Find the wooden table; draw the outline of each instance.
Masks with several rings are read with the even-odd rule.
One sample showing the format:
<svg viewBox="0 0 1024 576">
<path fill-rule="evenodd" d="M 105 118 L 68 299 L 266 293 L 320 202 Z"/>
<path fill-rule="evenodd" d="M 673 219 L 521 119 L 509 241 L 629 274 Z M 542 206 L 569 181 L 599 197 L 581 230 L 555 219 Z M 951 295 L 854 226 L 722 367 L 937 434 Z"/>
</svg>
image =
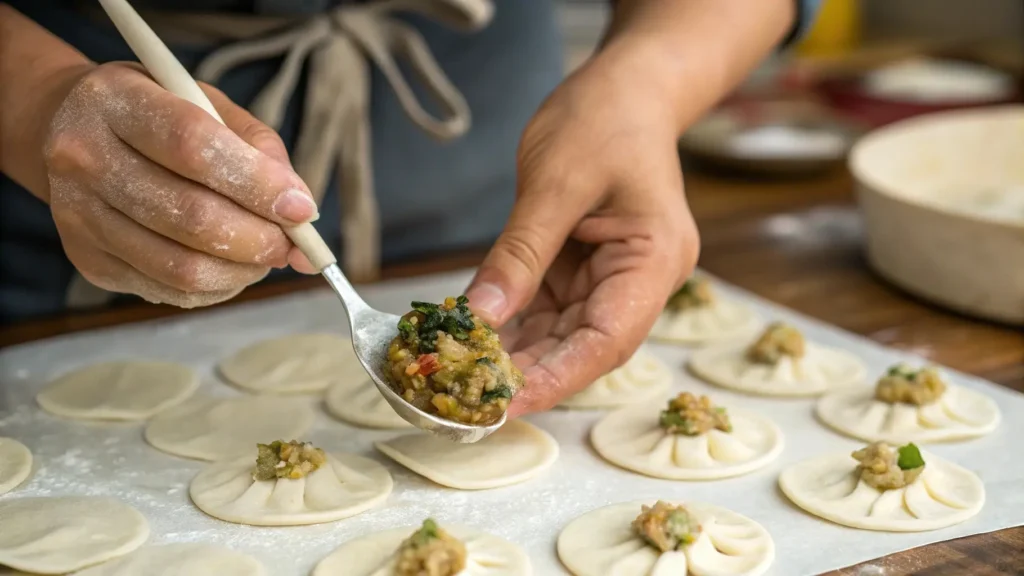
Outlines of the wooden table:
<svg viewBox="0 0 1024 576">
<path fill-rule="evenodd" d="M 702 234 L 701 266 L 715 275 L 773 301 L 895 348 L 905 349 L 951 367 L 1024 392 L 1024 335 L 1012 329 L 975 321 L 926 305 L 881 282 L 867 269 L 861 249 L 862 229 L 854 203 L 851 179 L 843 170 L 804 181 L 746 182 L 687 172 L 687 191 Z M 830 576 L 894 576 L 902 574 L 999 576 L 1024 575 L 1024 526 L 927 546 L 834 572 Z M 75 331 L 191 312 L 160 306 L 140 304 L 102 312 L 53 318 L 0 330 L 0 347 Z M 389 279 L 472 266 L 480 261 L 482 250 L 422 263 L 390 267 L 383 276 Z M 304 279 L 254 287 L 242 294 L 235 302 L 262 298 L 322 286 L 320 278 Z"/>
</svg>

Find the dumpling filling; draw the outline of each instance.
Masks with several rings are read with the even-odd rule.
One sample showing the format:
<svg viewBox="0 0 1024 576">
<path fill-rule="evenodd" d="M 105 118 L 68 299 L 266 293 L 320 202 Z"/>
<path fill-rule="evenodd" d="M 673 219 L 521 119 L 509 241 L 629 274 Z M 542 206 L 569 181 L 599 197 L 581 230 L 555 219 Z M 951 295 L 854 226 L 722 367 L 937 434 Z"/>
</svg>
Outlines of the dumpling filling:
<svg viewBox="0 0 1024 576">
<path fill-rule="evenodd" d="M 326 456 L 323 450 L 315 447 L 310 443 L 293 442 L 274 441 L 270 444 L 258 444 L 258 453 L 253 478 L 259 481 L 279 479 L 298 479 L 306 476 L 319 468 L 326 463 Z"/>
<path fill-rule="evenodd" d="M 945 391 L 947 387 L 935 369 L 927 368 L 916 371 L 906 365 L 900 364 L 890 368 L 885 376 L 877 382 L 875 392 L 875 399 L 892 404 L 901 403 L 920 405 L 930 404 L 938 400 Z"/>
<path fill-rule="evenodd" d="M 669 401 L 667 409 L 661 412 L 659 421 L 660 425 L 667 433 L 694 436 L 716 429 L 726 432 L 732 432 L 732 426 L 725 408 L 713 406 L 707 395 L 698 397 L 688 392 L 684 392 Z"/>
<path fill-rule="evenodd" d="M 796 328 L 780 322 L 776 322 L 768 326 L 764 332 L 759 338 L 747 351 L 747 358 L 752 362 L 772 365 L 777 364 L 785 355 L 798 360 L 805 355 L 806 346 L 804 337 Z"/>
<path fill-rule="evenodd" d="M 898 448 L 894 448 L 883 442 L 875 442 L 862 449 L 852 453 L 852 457 L 859 462 L 858 468 L 861 479 L 869 485 L 879 490 L 887 490 L 903 488 L 916 480 L 924 470 L 925 462 L 917 446 L 911 443 Z"/>
<path fill-rule="evenodd" d="M 442 305 L 420 302 L 412 302 L 413 310 L 402 317 L 398 324 L 399 334 L 390 344 L 387 357 L 387 372 L 405 400 L 422 410 L 458 422 L 485 425 L 498 421 L 524 382 L 524 376 L 512 363 L 508 353 L 503 350 L 497 332 L 469 311 L 467 297 L 447 298 Z"/>
<path fill-rule="evenodd" d="M 454 576 L 463 570 L 466 564 L 466 548 L 462 542 L 451 536 L 438 526 L 434 520 L 428 519 L 423 522 L 422 526 L 401 544 L 397 552 L 394 576 Z"/>
<path fill-rule="evenodd" d="M 644 505 L 640 514 L 632 523 L 633 530 L 648 544 L 663 552 L 678 550 L 696 541 L 701 531 L 701 526 L 693 516 L 682 506 L 672 505 L 659 500 L 653 507 Z"/>
<path fill-rule="evenodd" d="M 666 304 L 665 309 L 672 312 L 683 312 L 691 309 L 709 306 L 714 303 L 715 298 L 709 282 L 702 278 L 694 277 L 687 280 L 681 288 L 672 295 Z"/>
</svg>

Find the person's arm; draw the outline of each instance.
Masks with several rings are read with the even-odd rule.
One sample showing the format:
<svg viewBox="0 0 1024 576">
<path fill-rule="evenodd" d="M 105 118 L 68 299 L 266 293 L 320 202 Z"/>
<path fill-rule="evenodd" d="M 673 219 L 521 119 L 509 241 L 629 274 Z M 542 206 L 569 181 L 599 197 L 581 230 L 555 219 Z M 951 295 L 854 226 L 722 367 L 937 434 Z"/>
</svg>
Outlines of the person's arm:
<svg viewBox="0 0 1024 576">
<path fill-rule="evenodd" d="M 49 202 L 49 189 L 46 165 L 42 154 L 48 126 L 44 119 L 52 118 L 75 82 L 95 65 L 79 52 L 5 3 L 0 3 L 0 76 L 3 80 L 0 84 L 0 171 L 45 202 Z"/>
<path fill-rule="evenodd" d="M 607 37 L 597 53 L 552 93 L 525 129 L 518 152 L 517 199 L 507 225 L 466 292 L 473 310 L 484 319 L 502 328 L 502 340 L 526 375 L 527 385 L 509 407 L 510 416 L 547 409 L 629 359 L 644 339 L 672 292 L 693 272 L 699 251 L 699 236 L 685 199 L 676 141 L 687 127 L 742 80 L 791 31 L 798 11 L 792 0 L 618 0 Z"/>
<path fill-rule="evenodd" d="M 737 85 L 774 48 L 779 45 L 793 28 L 799 0 L 617 0 L 614 4 L 612 20 L 598 58 L 621 59 L 632 62 L 637 74 L 660 87 L 660 93 L 671 102 L 675 117 L 671 120 L 680 134 L 705 111 Z"/>
</svg>

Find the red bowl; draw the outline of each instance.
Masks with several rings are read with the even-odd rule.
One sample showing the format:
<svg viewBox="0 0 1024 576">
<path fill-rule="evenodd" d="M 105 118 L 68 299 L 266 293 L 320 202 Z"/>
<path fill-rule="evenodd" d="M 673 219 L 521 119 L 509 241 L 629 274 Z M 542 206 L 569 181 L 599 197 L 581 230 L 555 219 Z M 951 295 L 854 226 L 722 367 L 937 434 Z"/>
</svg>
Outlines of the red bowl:
<svg viewBox="0 0 1024 576">
<path fill-rule="evenodd" d="M 877 127 L 915 116 L 936 112 L 965 109 L 1020 102 L 1022 94 L 1019 86 L 1010 94 L 1003 98 L 981 101 L 948 101 L 940 103 L 923 103 L 879 98 L 868 94 L 862 86 L 861 77 L 841 78 L 825 79 L 817 83 L 814 91 L 837 113 L 851 120 L 873 127 Z"/>
</svg>

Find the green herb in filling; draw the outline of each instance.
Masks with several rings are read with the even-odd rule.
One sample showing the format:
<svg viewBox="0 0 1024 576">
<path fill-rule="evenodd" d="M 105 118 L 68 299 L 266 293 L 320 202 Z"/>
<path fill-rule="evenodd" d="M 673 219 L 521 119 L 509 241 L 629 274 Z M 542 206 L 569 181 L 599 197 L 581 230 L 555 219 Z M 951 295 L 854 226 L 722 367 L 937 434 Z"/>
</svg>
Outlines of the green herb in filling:
<svg viewBox="0 0 1024 576">
<path fill-rule="evenodd" d="M 901 470 L 910 470 L 924 466 L 925 462 L 918 447 L 914 443 L 910 443 L 898 449 L 899 456 L 898 459 L 898 465 Z"/>
</svg>

